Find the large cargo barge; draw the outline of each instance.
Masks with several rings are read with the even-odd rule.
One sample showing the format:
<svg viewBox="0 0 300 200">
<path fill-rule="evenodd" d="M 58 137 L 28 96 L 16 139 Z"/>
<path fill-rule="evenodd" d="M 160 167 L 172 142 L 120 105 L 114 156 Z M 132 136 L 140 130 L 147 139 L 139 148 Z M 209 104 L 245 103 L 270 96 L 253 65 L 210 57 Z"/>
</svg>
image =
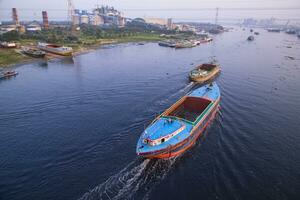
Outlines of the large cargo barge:
<svg viewBox="0 0 300 200">
<path fill-rule="evenodd" d="M 147 158 L 168 158 L 180 155 L 195 144 L 197 139 L 215 117 L 217 112 L 218 112 L 220 99 L 220 90 L 215 82 L 208 85 L 206 85 L 195 90 L 183 97 L 159 116 L 144 130 L 139 139 L 137 144 L 136 151 L 137 155 Z"/>
<path fill-rule="evenodd" d="M 59 55 L 66 56 L 71 56 L 73 52 L 73 49 L 71 47 L 67 47 L 59 45 L 54 44 L 44 43 L 39 42 L 37 46 L 39 49 L 44 51 Z"/>
</svg>

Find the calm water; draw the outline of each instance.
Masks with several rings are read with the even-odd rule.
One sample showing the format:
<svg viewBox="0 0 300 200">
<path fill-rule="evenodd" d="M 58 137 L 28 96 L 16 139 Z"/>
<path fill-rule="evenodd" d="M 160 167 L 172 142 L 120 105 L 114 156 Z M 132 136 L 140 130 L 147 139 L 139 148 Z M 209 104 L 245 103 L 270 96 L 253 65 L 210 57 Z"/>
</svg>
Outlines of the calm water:
<svg viewBox="0 0 300 200">
<path fill-rule="evenodd" d="M 300 41 L 297 37 L 283 33 L 269 33 L 263 30 L 259 30 L 261 34 L 252 42 L 246 42 L 249 31 L 234 30 L 215 37 L 214 42 L 191 49 L 178 50 L 160 47 L 153 42 L 145 45 L 127 44 L 106 47 L 77 57 L 72 60 L 52 61 L 46 66 L 35 64 L 24 65 L 17 69 L 20 73 L 16 78 L 0 81 L 0 199 L 16 199 L 29 200 L 54 199 L 58 200 L 75 199 L 250 199 L 300 199 L 300 193 L 300 86 Z M 135 156 L 135 147 L 137 140 L 144 128 L 155 116 L 193 88 L 193 84 L 188 82 L 187 74 L 195 64 L 216 60 L 222 65 L 222 72 L 217 81 L 222 91 L 221 110 L 216 119 L 207 130 L 196 146 L 182 156 L 169 160 L 141 160 Z"/>
</svg>

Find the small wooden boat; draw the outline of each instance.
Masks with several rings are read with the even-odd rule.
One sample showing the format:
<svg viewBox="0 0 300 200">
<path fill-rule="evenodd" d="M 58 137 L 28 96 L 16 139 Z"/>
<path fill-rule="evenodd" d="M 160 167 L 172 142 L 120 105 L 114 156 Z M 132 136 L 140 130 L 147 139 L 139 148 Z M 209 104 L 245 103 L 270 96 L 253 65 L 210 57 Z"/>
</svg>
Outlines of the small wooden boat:
<svg viewBox="0 0 300 200">
<path fill-rule="evenodd" d="M 254 32 L 255 35 L 259 35 L 259 32 Z"/>
<path fill-rule="evenodd" d="M 253 41 L 254 40 L 254 36 L 250 36 L 246 39 L 249 41 Z"/>
<path fill-rule="evenodd" d="M 73 49 L 71 47 L 67 47 L 59 45 L 54 44 L 44 43 L 39 42 L 37 46 L 39 49 L 44 51 L 59 55 L 64 56 L 71 56 L 73 52 Z"/>
<path fill-rule="evenodd" d="M 198 137 L 203 134 L 204 131 L 215 117 L 219 109 L 220 95 L 219 88 L 216 83 L 211 83 L 213 84 L 206 85 L 195 90 L 183 97 L 154 120 L 142 133 L 137 143 L 136 152 L 138 156 L 149 158 L 168 158 L 177 156 L 183 153 L 194 145 Z"/>
<path fill-rule="evenodd" d="M 0 75 L 0 79 L 8 78 L 14 76 L 18 75 L 18 72 L 14 71 L 8 71 L 6 72 L 1 72 Z"/>
<path fill-rule="evenodd" d="M 201 84 L 205 83 L 214 78 L 220 73 L 220 68 L 218 65 L 214 64 L 203 64 L 198 66 L 190 72 L 189 77 L 190 80 Z"/>
<path fill-rule="evenodd" d="M 18 45 L 14 42 L 1 42 L 0 45 L 2 48 L 16 48 L 17 46 Z"/>
<path fill-rule="evenodd" d="M 21 51 L 23 53 L 29 56 L 36 58 L 41 58 L 45 57 L 46 53 L 45 52 L 34 48 L 28 47 L 23 47 Z"/>
</svg>

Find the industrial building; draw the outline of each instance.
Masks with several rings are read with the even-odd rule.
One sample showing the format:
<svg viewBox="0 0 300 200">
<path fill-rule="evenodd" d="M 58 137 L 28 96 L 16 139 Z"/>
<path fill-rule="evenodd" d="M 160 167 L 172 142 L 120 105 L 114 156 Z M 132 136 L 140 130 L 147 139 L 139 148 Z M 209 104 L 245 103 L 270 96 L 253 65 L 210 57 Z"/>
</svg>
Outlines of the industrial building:
<svg viewBox="0 0 300 200">
<path fill-rule="evenodd" d="M 123 17 L 121 12 L 117 10 L 112 7 L 106 6 L 101 6 L 103 7 L 98 7 L 93 10 L 92 13 L 87 12 L 89 11 L 83 10 L 75 9 L 73 14 L 72 17 L 72 24 L 75 25 L 85 24 L 89 24 L 97 26 L 108 25 L 113 25 L 118 26 L 120 27 L 125 26 L 125 18 Z"/>
<path fill-rule="evenodd" d="M 172 20 L 171 18 L 166 19 L 160 18 L 151 18 L 147 17 L 143 19 L 145 20 L 145 22 L 150 24 L 164 26 L 169 29 L 173 29 L 173 25 Z"/>
</svg>

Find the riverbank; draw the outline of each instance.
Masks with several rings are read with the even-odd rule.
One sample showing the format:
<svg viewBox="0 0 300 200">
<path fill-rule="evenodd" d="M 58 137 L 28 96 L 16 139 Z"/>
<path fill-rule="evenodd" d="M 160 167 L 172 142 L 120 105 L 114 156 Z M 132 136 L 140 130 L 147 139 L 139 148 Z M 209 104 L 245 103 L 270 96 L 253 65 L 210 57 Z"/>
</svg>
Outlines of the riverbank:
<svg viewBox="0 0 300 200">
<path fill-rule="evenodd" d="M 159 41 L 163 39 L 157 34 L 151 34 L 140 34 L 133 36 L 123 37 L 121 38 L 103 39 L 85 38 L 82 42 L 82 44 L 68 43 L 64 43 L 63 45 L 72 47 L 74 51 L 73 54 L 74 56 L 79 55 L 86 52 L 91 51 L 100 47 L 103 45 L 123 43 L 136 42 L 152 42 Z M 36 61 L 40 59 L 30 57 L 21 53 L 19 48 L 14 49 L 0 49 L 0 68 L 6 68 L 11 67 L 25 63 L 32 62 Z M 37 44 L 38 40 L 21 40 L 17 42 L 19 46 L 33 46 Z M 48 53 L 45 59 L 50 60 L 56 58 L 63 57 Z"/>
</svg>

